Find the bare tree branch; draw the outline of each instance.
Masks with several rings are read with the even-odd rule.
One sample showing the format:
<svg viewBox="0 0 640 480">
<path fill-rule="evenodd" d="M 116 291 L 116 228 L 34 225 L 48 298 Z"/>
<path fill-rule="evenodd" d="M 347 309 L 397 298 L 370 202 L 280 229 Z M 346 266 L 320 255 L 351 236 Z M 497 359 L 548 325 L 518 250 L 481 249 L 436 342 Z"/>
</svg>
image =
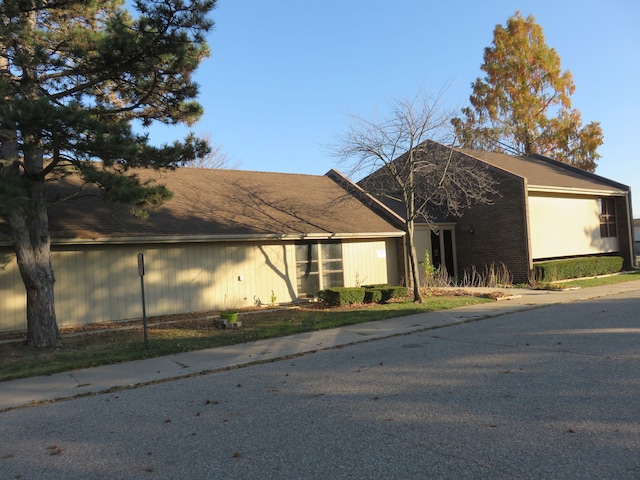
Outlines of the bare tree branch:
<svg viewBox="0 0 640 480">
<path fill-rule="evenodd" d="M 190 162 L 184 166 L 198 168 L 223 169 L 229 169 L 234 170 L 240 168 L 241 162 L 232 159 L 227 152 L 224 152 L 221 145 L 213 144 L 211 140 L 213 135 L 210 132 L 200 133 L 200 138 L 205 141 L 210 145 L 211 149 L 210 153 L 191 162 Z"/>
<path fill-rule="evenodd" d="M 395 202 L 396 209 L 402 210 L 405 222 L 406 244 L 413 282 L 414 301 L 423 302 L 419 287 L 418 262 L 413 235 L 415 221 L 428 224 L 434 228 L 438 220 L 450 216 L 461 216 L 464 209 L 475 203 L 490 203 L 497 192 L 494 186 L 496 182 L 488 169 L 454 148 L 454 138 L 449 127 L 455 111 L 445 106 L 446 86 L 434 96 L 429 96 L 421 89 L 413 99 L 392 100 L 387 118 L 383 120 L 369 120 L 359 116 L 351 116 L 351 122 L 347 130 L 330 149 L 332 154 L 345 166 L 349 176 L 361 179 L 358 183 L 363 189 L 384 203 Z"/>
</svg>

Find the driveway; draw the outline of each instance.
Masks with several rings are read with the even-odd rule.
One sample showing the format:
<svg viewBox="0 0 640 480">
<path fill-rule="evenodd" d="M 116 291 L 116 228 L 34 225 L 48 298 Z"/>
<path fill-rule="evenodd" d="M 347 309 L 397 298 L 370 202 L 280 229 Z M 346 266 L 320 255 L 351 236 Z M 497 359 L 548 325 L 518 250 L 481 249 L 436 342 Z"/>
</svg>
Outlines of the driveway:
<svg viewBox="0 0 640 480">
<path fill-rule="evenodd" d="M 51 479 L 423 479 L 640 479 L 640 294 L 636 291 L 598 299 L 541 307 L 477 321 L 336 348 L 274 362 L 0 413 L 0 478 Z"/>
</svg>

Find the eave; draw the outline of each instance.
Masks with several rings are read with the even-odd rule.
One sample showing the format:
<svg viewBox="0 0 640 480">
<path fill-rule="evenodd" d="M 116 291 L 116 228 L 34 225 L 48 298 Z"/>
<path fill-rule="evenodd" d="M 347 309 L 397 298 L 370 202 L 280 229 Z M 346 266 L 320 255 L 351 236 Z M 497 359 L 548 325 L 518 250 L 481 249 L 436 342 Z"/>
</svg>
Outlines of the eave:
<svg viewBox="0 0 640 480">
<path fill-rule="evenodd" d="M 586 196 L 623 196 L 627 195 L 627 191 L 621 190 L 593 189 L 576 188 L 555 186 L 533 185 L 527 185 L 527 192 L 550 193 L 567 195 Z"/>
<path fill-rule="evenodd" d="M 161 236 L 131 237 L 106 237 L 84 238 L 52 238 L 51 246 L 84 245 L 127 245 L 160 244 L 201 243 L 242 242 L 255 242 L 266 241 L 270 242 L 285 241 L 316 240 L 366 239 L 397 238 L 404 236 L 404 232 L 400 231 L 390 232 L 337 233 L 282 234 L 265 234 L 259 235 L 249 234 L 227 235 L 203 235 L 197 236 L 183 235 Z M 8 242 L 7 246 L 12 246 Z"/>
</svg>

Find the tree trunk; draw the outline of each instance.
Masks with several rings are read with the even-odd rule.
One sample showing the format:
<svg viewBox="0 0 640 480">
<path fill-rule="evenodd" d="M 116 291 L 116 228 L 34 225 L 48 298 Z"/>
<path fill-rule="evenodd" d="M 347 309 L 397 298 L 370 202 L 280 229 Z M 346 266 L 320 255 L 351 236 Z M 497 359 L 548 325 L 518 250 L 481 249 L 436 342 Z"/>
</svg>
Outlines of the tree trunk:
<svg viewBox="0 0 640 480">
<path fill-rule="evenodd" d="M 414 301 L 416 303 L 423 303 L 423 299 L 420 290 L 419 266 L 414 240 L 414 224 L 413 220 L 406 220 L 406 245 L 409 258 L 409 267 L 413 285 Z"/>
<path fill-rule="evenodd" d="M 62 343 L 56 320 L 54 297 L 54 276 L 51 261 L 50 239 L 48 228 L 48 218 L 45 199 L 45 184 L 42 178 L 30 178 L 25 175 L 22 180 L 26 197 L 22 206 L 13 210 L 8 216 L 19 268 L 26 290 L 27 298 L 27 342 L 30 347 L 61 347 Z"/>
</svg>

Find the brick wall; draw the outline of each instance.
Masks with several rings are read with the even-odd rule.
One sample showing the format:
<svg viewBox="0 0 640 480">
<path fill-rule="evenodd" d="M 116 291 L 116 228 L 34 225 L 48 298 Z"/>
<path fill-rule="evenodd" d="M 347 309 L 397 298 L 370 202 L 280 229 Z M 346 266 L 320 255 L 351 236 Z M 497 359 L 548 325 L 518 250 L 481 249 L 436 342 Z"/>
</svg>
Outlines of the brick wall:
<svg viewBox="0 0 640 480">
<path fill-rule="evenodd" d="M 474 267 L 480 271 L 492 264 L 504 264 L 512 274 L 514 283 L 527 282 L 531 265 L 528 236 L 525 184 L 521 178 L 499 173 L 500 182 L 497 186 L 499 197 L 490 205 L 475 205 L 465 210 L 463 216 L 457 219 L 456 230 L 456 247 L 459 279 L 463 277 L 464 272 Z"/>
</svg>

